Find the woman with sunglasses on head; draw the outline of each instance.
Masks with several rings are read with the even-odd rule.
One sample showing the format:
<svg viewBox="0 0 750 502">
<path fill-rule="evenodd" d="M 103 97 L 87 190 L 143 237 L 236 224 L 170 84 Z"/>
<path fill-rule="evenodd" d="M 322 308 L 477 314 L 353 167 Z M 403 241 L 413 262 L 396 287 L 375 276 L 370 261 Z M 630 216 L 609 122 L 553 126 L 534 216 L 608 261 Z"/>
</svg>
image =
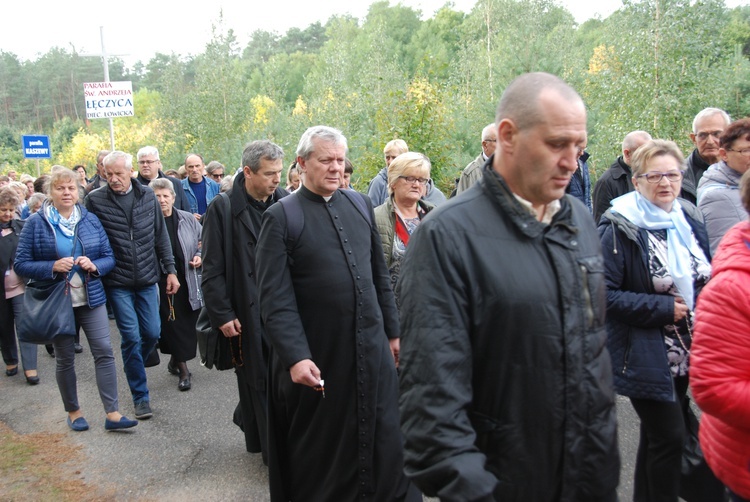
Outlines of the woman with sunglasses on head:
<svg viewBox="0 0 750 502">
<path fill-rule="evenodd" d="M 686 431 L 684 408 L 688 386 L 693 311 L 698 294 L 710 277 L 711 270 L 707 236 L 700 213 L 694 205 L 676 197 L 680 193 L 683 174 L 683 155 L 672 141 L 650 140 L 636 151 L 631 162 L 635 191 L 614 199 L 611 207 L 603 216 L 599 226 L 603 250 L 607 291 L 607 315 L 608 347 L 612 358 L 615 390 L 628 397 L 640 419 L 640 438 L 635 468 L 633 501 L 677 502 L 680 489 L 681 461 Z"/>
<path fill-rule="evenodd" d="M 424 216 L 436 206 L 422 198 L 425 193 L 425 188 L 430 178 L 431 163 L 425 155 L 415 152 L 407 152 L 399 155 L 391 161 L 387 174 L 389 198 L 375 209 L 375 222 L 381 238 L 383 250 L 391 278 L 391 285 L 394 290 L 400 273 L 401 260 L 406 251 L 410 235 L 414 232 Z M 400 305 L 398 294 L 396 294 L 396 304 Z"/>
</svg>

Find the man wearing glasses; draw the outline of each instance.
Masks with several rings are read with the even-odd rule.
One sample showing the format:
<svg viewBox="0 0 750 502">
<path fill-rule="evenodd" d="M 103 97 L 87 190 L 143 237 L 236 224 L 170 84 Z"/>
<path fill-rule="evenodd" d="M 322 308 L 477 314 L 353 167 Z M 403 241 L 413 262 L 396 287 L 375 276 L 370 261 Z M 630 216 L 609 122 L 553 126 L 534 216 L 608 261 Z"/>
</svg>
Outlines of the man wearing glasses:
<svg viewBox="0 0 750 502">
<path fill-rule="evenodd" d="M 681 197 L 697 205 L 697 188 L 702 176 L 711 165 L 719 162 L 719 140 L 724 129 L 730 124 L 731 120 L 728 114 L 719 108 L 706 108 L 697 114 L 694 119 L 690 138 L 696 147 L 686 162 L 686 170 L 683 181 Z"/>
<path fill-rule="evenodd" d="M 225 175 L 225 167 L 220 162 L 216 161 L 210 161 L 206 166 L 207 176 L 215 182 L 220 184 L 222 179 Z"/>
<path fill-rule="evenodd" d="M 495 150 L 496 142 L 496 137 L 495 124 L 491 123 L 482 130 L 481 141 L 482 151 L 479 156 L 470 163 L 463 171 L 460 177 L 457 187 L 456 195 L 468 189 L 481 178 L 483 166 Z"/>
<path fill-rule="evenodd" d="M 750 119 L 746 118 L 731 123 L 724 131 L 720 140 L 718 153 L 719 161 L 708 168 L 698 186 L 698 206 L 704 217 L 710 245 L 711 253 L 715 253 L 721 239 L 728 230 L 736 224 L 747 219 L 747 213 L 744 208 L 741 200 L 739 186 L 740 180 L 744 173 L 750 169 Z"/>
<path fill-rule="evenodd" d="M 138 174 L 136 178 L 141 184 L 147 186 L 153 179 L 160 178 L 166 178 L 172 183 L 175 193 L 175 200 L 174 207 L 188 212 L 190 207 L 180 181 L 176 178 L 165 175 L 162 171 L 162 167 L 159 155 L 158 149 L 152 146 L 144 146 L 137 153 Z"/>
</svg>

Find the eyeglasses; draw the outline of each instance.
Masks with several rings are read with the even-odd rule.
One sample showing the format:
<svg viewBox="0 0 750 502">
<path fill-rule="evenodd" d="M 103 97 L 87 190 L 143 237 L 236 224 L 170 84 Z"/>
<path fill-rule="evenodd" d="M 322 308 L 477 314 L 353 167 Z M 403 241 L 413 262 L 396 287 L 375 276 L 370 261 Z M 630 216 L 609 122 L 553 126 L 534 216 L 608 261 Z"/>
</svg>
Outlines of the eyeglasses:
<svg viewBox="0 0 750 502">
<path fill-rule="evenodd" d="M 710 136 L 718 140 L 720 137 L 723 131 L 717 130 L 718 131 L 705 132 L 701 132 L 695 135 L 700 140 L 705 140 Z"/>
<path fill-rule="evenodd" d="M 481 141 L 483 142 L 496 142 L 496 139 L 485 139 L 483 140 Z"/>
<path fill-rule="evenodd" d="M 662 178 L 666 177 L 669 182 L 676 182 L 680 181 L 683 177 L 683 171 L 670 171 L 668 172 L 652 172 L 644 174 L 637 176 L 639 178 L 645 178 L 648 182 L 653 184 L 657 184 L 661 182 Z"/>
<path fill-rule="evenodd" d="M 161 161 L 158 159 L 156 160 L 140 160 L 138 161 L 138 165 L 143 166 L 150 166 L 154 164 L 158 163 Z"/>
<path fill-rule="evenodd" d="M 429 179 L 425 178 L 419 178 L 411 176 L 400 176 L 397 178 L 405 180 L 408 184 L 418 183 L 421 185 L 425 185 L 428 183 Z"/>
<path fill-rule="evenodd" d="M 727 148 L 726 150 L 738 153 L 743 156 L 746 157 L 750 157 L 750 148 L 740 149 L 742 150 L 736 150 Z"/>
<path fill-rule="evenodd" d="M 210 175 L 210 176 L 215 179 L 219 179 L 223 178 L 224 174 L 225 173 L 214 173 Z"/>
</svg>

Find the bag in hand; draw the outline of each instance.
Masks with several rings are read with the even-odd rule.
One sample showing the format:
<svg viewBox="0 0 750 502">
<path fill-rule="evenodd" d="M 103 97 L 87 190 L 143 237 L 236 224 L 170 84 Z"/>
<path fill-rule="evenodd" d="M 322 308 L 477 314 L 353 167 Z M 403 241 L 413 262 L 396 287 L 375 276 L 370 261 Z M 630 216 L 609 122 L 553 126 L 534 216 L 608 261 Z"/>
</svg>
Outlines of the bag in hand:
<svg viewBox="0 0 750 502">
<path fill-rule="evenodd" d="M 54 338 L 61 335 L 75 335 L 76 331 L 75 318 L 69 291 L 69 284 L 65 279 L 56 281 L 32 281 L 27 284 L 24 295 L 24 309 L 23 314 L 16 324 L 16 329 L 19 339 L 23 342 L 38 344 L 51 344 Z"/>
<path fill-rule="evenodd" d="M 196 325 L 196 331 L 200 356 L 201 360 L 201 364 L 210 369 L 215 367 L 218 370 L 226 370 L 234 368 L 237 360 L 239 359 L 238 366 L 242 366 L 240 351 L 240 337 L 226 338 L 219 329 L 212 328 L 206 308 L 202 307 Z M 235 352 L 239 357 L 238 359 L 234 357 Z"/>
</svg>

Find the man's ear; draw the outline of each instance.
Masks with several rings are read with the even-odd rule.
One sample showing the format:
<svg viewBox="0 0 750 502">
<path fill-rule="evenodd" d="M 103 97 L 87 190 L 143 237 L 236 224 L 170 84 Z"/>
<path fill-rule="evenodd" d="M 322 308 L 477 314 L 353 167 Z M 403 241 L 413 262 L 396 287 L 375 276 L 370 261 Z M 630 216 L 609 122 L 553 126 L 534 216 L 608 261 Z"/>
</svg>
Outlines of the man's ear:
<svg viewBox="0 0 750 502">
<path fill-rule="evenodd" d="M 306 162 L 303 158 L 298 156 L 296 159 L 297 166 L 298 166 L 301 172 L 306 172 Z"/>
<path fill-rule="evenodd" d="M 507 153 L 512 153 L 514 149 L 519 131 L 514 122 L 510 119 L 505 118 L 498 124 L 497 139 L 496 147 Z"/>
<path fill-rule="evenodd" d="M 697 147 L 696 136 L 696 134 L 692 133 L 690 133 L 689 136 L 693 144 Z"/>
</svg>

